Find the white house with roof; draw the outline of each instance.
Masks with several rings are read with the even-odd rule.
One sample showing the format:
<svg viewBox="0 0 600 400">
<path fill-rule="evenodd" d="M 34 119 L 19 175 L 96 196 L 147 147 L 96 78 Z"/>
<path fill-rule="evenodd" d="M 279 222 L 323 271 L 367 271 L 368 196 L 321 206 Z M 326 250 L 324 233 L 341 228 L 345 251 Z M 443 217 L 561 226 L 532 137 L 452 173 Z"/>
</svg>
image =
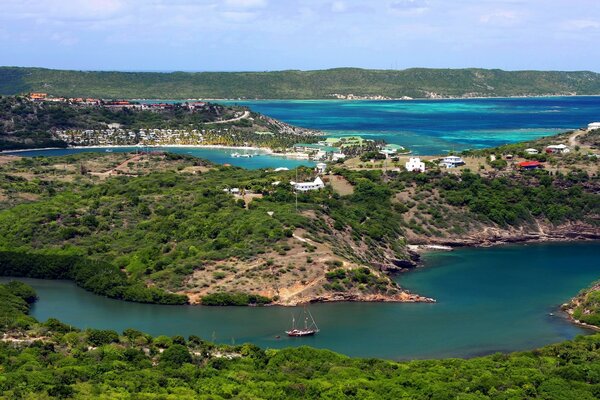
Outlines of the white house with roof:
<svg viewBox="0 0 600 400">
<path fill-rule="evenodd" d="M 600 129 L 600 122 L 593 122 L 588 124 L 588 130 L 593 130 Z"/>
<path fill-rule="evenodd" d="M 419 172 L 425 172 L 425 163 L 420 160 L 420 158 L 416 157 L 412 157 L 405 163 L 405 167 L 407 171 L 412 172 L 414 171 Z"/>
<path fill-rule="evenodd" d="M 322 174 L 326 173 L 327 165 L 328 164 L 320 162 L 322 163 L 317 163 L 316 166 L 317 173 Z"/>
<path fill-rule="evenodd" d="M 312 182 L 290 182 L 290 183 L 294 188 L 295 190 L 303 192 L 307 191 L 318 190 L 322 189 L 325 187 L 324 183 L 321 179 L 320 177 L 316 177 L 314 181 Z"/>
<path fill-rule="evenodd" d="M 457 156 L 447 156 L 442 159 L 439 163 L 441 166 L 445 166 L 447 168 L 454 168 L 465 164 L 464 160 L 461 157 Z"/>
<path fill-rule="evenodd" d="M 524 150 L 525 153 L 530 155 L 534 155 L 539 154 L 539 151 L 537 149 L 533 148 L 528 148 Z"/>
<path fill-rule="evenodd" d="M 546 153 L 551 153 L 562 154 L 569 153 L 571 149 L 567 146 L 563 144 L 559 144 L 557 145 L 550 145 L 546 147 Z"/>
</svg>

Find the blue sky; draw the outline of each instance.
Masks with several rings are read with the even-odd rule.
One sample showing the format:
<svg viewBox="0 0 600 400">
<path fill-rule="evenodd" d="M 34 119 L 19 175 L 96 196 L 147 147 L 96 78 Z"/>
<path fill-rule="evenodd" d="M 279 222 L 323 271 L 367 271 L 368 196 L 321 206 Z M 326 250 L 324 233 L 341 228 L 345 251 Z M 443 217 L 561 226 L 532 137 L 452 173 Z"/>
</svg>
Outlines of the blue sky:
<svg viewBox="0 0 600 400">
<path fill-rule="evenodd" d="M 68 69 L 99 70 L 220 71 L 302 69 L 319 69 L 345 66 L 387 69 L 400 69 L 412 67 L 439 67 L 443 68 L 476 67 L 509 69 L 588 70 L 600 72 L 600 0 L 249 0 L 0 0 L 0 65 L 33 66 Z"/>
</svg>

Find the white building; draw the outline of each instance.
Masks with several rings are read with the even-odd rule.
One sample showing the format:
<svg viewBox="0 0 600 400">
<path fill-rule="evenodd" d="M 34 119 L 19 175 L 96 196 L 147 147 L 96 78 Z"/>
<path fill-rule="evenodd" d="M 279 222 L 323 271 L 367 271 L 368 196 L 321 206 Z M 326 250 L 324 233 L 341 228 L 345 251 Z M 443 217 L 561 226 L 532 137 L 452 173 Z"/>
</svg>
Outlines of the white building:
<svg viewBox="0 0 600 400">
<path fill-rule="evenodd" d="M 442 159 L 439 164 L 446 167 L 447 168 L 454 168 L 458 166 L 463 165 L 465 164 L 464 160 L 460 157 L 456 156 L 447 156 Z"/>
<path fill-rule="evenodd" d="M 321 179 L 320 177 L 316 177 L 314 181 L 312 182 L 290 182 L 290 183 L 294 188 L 295 190 L 300 191 L 306 191 L 319 190 L 324 188 L 325 187 L 324 183 Z"/>
<path fill-rule="evenodd" d="M 570 152 L 570 148 L 567 146 L 563 144 L 560 144 L 556 145 L 550 145 L 546 147 L 546 152 L 549 153 L 565 154 Z"/>
<path fill-rule="evenodd" d="M 415 171 L 420 172 L 425 172 L 425 163 L 420 160 L 420 158 L 416 157 L 411 157 L 405 164 L 405 166 L 406 170 L 411 172 Z"/>
<path fill-rule="evenodd" d="M 345 158 L 346 157 L 345 154 L 341 153 L 333 153 L 332 156 L 332 161 L 334 161 L 334 162 Z"/>
<path fill-rule="evenodd" d="M 327 168 L 327 164 L 325 163 L 317 163 L 316 166 L 317 173 L 322 174 L 324 174 L 325 173 Z"/>
<path fill-rule="evenodd" d="M 540 152 L 536 149 L 532 148 L 528 148 L 524 150 L 524 152 L 530 155 L 540 154 L 538 153 Z"/>
<path fill-rule="evenodd" d="M 591 130 L 600 129 L 600 122 L 593 122 L 589 124 L 588 125 L 588 130 Z"/>
</svg>

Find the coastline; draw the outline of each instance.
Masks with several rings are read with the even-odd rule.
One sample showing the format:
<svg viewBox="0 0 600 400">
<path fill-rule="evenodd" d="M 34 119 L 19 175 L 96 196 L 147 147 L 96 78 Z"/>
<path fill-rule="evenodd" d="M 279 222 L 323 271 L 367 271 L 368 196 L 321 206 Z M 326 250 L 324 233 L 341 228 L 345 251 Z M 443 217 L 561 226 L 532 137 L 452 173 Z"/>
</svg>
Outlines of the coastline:
<svg viewBox="0 0 600 400">
<path fill-rule="evenodd" d="M 57 147 L 34 148 L 10 150 L 1 150 L 0 155 L 18 155 L 12 153 L 20 153 L 34 151 L 59 150 L 80 149 L 100 149 L 105 148 L 109 149 L 128 148 L 137 148 L 141 149 L 148 148 L 156 149 L 167 148 L 179 148 L 202 149 L 231 150 L 256 151 L 261 153 L 257 155 L 264 155 L 278 157 L 289 158 L 299 160 L 309 160 L 308 156 L 307 156 L 302 153 L 278 153 L 267 147 L 245 146 L 208 145 L 192 145 L 171 144 L 167 145 L 101 145 L 79 146 Z"/>
<path fill-rule="evenodd" d="M 424 97 L 417 97 L 409 99 L 401 98 L 377 99 L 358 99 L 316 98 L 305 98 L 301 99 L 287 98 L 249 98 L 243 99 L 235 98 L 212 98 L 190 99 L 138 99 L 134 98 L 126 100 L 135 101 L 174 101 L 178 102 L 195 101 L 212 101 L 216 102 L 220 101 L 233 102 L 246 102 L 269 101 L 338 101 L 342 102 L 369 101 L 383 102 L 388 101 L 428 101 L 451 100 L 467 100 L 471 99 L 475 100 L 496 99 L 505 99 L 552 98 L 571 97 L 575 98 L 600 97 L 600 94 L 583 95 L 575 94 L 554 94 L 532 95 L 496 96 L 453 96 L 436 98 Z"/>
</svg>

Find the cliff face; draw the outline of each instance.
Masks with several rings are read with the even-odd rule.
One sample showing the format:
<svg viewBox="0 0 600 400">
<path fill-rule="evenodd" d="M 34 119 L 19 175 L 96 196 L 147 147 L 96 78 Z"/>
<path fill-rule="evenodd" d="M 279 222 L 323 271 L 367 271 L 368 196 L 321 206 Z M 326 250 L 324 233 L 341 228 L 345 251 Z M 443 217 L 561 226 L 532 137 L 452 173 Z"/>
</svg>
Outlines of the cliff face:
<svg viewBox="0 0 600 400">
<path fill-rule="evenodd" d="M 569 302 L 562 307 L 562 308 L 574 322 L 583 326 L 600 331 L 600 281 L 594 284 L 589 288 L 584 290 Z"/>
</svg>

